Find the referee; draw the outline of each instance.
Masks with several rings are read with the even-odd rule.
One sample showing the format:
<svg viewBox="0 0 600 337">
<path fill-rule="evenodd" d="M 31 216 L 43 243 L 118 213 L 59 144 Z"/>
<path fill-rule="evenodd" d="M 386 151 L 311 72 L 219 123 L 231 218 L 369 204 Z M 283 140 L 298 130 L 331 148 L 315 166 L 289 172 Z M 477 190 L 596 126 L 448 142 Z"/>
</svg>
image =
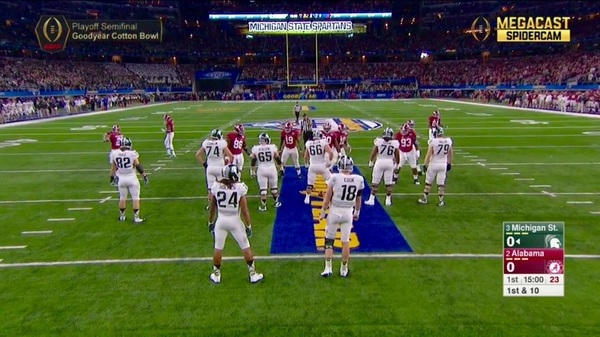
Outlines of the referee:
<svg viewBox="0 0 600 337">
<path fill-rule="evenodd" d="M 296 126 L 299 122 L 300 113 L 302 109 L 302 108 L 298 103 L 297 101 L 293 109 L 296 121 Z"/>
<path fill-rule="evenodd" d="M 312 122 L 312 120 L 308 117 L 306 113 L 305 113 L 301 122 L 300 121 L 300 126 L 302 131 L 303 139 L 303 144 L 306 144 L 306 142 L 313 139 Z"/>
</svg>

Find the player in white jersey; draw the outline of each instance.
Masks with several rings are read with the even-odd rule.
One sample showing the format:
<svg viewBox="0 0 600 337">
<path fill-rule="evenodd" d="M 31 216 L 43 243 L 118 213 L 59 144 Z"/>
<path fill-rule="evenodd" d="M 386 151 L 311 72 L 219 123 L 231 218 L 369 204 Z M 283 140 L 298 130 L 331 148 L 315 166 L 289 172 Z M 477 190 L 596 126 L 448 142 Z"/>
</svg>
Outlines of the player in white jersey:
<svg viewBox="0 0 600 337">
<path fill-rule="evenodd" d="M 248 191 L 248 187 L 240 181 L 241 174 L 238 168 L 233 164 L 229 164 L 222 167 L 221 179 L 213 183 L 210 189 L 212 195 L 209 216 L 209 231 L 213 234 L 214 240 L 213 271 L 210 276 L 210 280 L 215 283 L 220 283 L 221 279 L 221 268 L 222 254 L 227 237 L 229 233 L 233 236 L 243 253 L 244 257 L 249 273 L 249 279 L 251 283 L 255 283 L 263 279 L 263 274 L 257 273 L 254 264 L 254 258 L 248 238 L 252 237 L 252 231 L 250 215 L 246 197 Z"/>
<path fill-rule="evenodd" d="M 270 189 L 271 194 L 275 202 L 273 207 L 277 208 L 280 207 L 278 187 L 278 171 L 277 167 L 281 167 L 281 160 L 279 156 L 277 146 L 271 143 L 271 139 L 269 135 L 265 133 L 261 133 L 259 136 L 259 145 L 254 145 L 251 151 L 251 175 L 252 177 L 256 176 L 260 190 L 261 206 L 259 206 L 259 211 L 267 211 L 267 190 Z"/>
<path fill-rule="evenodd" d="M 119 221 L 126 221 L 125 210 L 126 212 L 126 204 L 128 193 L 130 194 L 133 202 L 134 218 L 133 222 L 136 224 L 141 223 L 145 220 L 140 217 L 140 184 L 137 176 L 136 171 L 142 175 L 147 186 L 149 183 L 148 177 L 139 161 L 139 154 L 132 149 L 132 141 L 128 138 L 122 138 L 120 141 L 120 150 L 112 155 L 112 161 L 110 179 L 110 184 L 117 184 L 120 196 L 119 203 L 120 214 Z"/>
<path fill-rule="evenodd" d="M 429 129 L 428 138 L 428 145 L 431 144 L 432 141 L 437 138 L 437 134 L 439 129 L 441 129 L 437 124 L 435 121 Z"/>
<path fill-rule="evenodd" d="M 385 204 L 388 206 L 392 204 L 392 199 L 391 197 L 394 184 L 394 171 L 398 169 L 398 164 L 400 159 L 399 148 L 399 144 L 398 140 L 394 139 L 394 131 L 390 128 L 385 128 L 382 138 L 376 138 L 374 141 L 374 146 L 372 150 L 369 163 L 369 167 L 373 169 L 371 192 L 369 199 L 365 201 L 365 205 L 374 205 L 377 191 L 382 178 L 382 176 L 386 187 L 386 197 Z"/>
<path fill-rule="evenodd" d="M 327 191 L 324 199 L 320 219 L 327 217 L 327 221 L 325 239 L 325 268 L 320 276 L 327 277 L 333 274 L 332 269 L 333 247 L 336 237 L 337 229 L 340 228 L 340 234 L 342 245 L 342 261 L 340 269 L 340 276 L 345 277 L 348 275 L 349 271 L 348 265 L 350 253 L 350 235 L 353 224 L 353 220 L 358 220 L 360 212 L 362 195 L 365 186 L 364 179 L 361 175 L 353 173 L 354 162 L 349 156 L 341 156 L 338 161 L 337 165 L 340 173 L 333 173 L 327 181 Z"/>
<path fill-rule="evenodd" d="M 322 133 L 318 130 L 313 131 L 313 139 L 306 142 L 305 147 L 305 153 L 304 158 L 305 162 L 308 166 L 306 196 L 304 202 L 306 204 L 310 204 L 310 196 L 314 188 L 314 184 L 319 173 L 323 178 L 325 180 L 329 179 L 331 173 L 329 169 L 331 165 L 327 158 L 333 158 L 333 152 L 326 139 L 322 138 Z"/>
<path fill-rule="evenodd" d="M 232 155 L 230 151 L 227 147 L 227 142 L 223 139 L 222 132 L 217 129 L 213 129 L 210 134 L 210 138 L 203 141 L 201 147 L 196 154 L 197 159 L 205 169 L 206 173 L 206 180 L 208 192 L 209 206 L 210 203 L 211 194 L 210 189 L 214 182 L 222 179 L 222 170 L 224 166 L 232 161 Z M 205 207 L 208 209 L 210 206 Z"/>
<path fill-rule="evenodd" d="M 437 137 L 430 142 L 427 154 L 424 163 L 424 167 L 426 171 L 426 175 L 424 193 L 422 198 L 417 201 L 422 204 L 428 204 L 428 196 L 432 186 L 434 179 L 438 187 L 438 206 L 444 206 L 445 202 L 444 200 L 446 177 L 447 172 L 451 170 L 451 166 L 453 158 L 453 144 L 452 139 L 444 137 L 444 130 L 438 126 L 436 133 Z"/>
</svg>

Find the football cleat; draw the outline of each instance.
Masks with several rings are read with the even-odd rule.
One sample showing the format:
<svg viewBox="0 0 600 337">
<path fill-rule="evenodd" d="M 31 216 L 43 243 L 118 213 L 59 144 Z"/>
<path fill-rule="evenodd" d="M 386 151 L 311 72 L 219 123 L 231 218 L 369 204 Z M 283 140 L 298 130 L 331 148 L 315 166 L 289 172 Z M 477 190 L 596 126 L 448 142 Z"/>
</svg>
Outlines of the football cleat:
<svg viewBox="0 0 600 337">
<path fill-rule="evenodd" d="M 135 219 L 134 217 L 133 223 L 135 224 L 139 224 L 144 222 L 145 220 L 145 219 L 137 217 Z"/>
<path fill-rule="evenodd" d="M 423 204 L 427 204 L 428 202 L 428 200 L 423 198 L 419 198 L 421 199 L 418 199 L 418 203 Z"/>
<path fill-rule="evenodd" d="M 306 204 L 310 204 L 310 196 L 308 193 L 305 197 L 304 202 Z"/>
<path fill-rule="evenodd" d="M 266 205 L 262 205 L 258 207 L 258 210 L 262 212 L 268 211 L 267 210 L 267 209 Z"/>
<path fill-rule="evenodd" d="M 119 217 L 119 221 L 125 221 L 126 220 L 126 216 L 124 215 L 120 215 Z"/>
<path fill-rule="evenodd" d="M 281 202 L 277 200 L 274 204 L 273 208 L 274 207 L 275 208 L 279 208 L 281 206 Z"/>
<path fill-rule="evenodd" d="M 216 273 L 212 272 L 210 276 L 210 279 L 213 283 L 218 284 L 221 282 L 221 275 L 220 273 Z"/>
<path fill-rule="evenodd" d="M 254 272 L 249 275 L 249 282 L 252 283 L 256 283 L 264 279 L 264 275 L 263 274 Z"/>
<path fill-rule="evenodd" d="M 386 196 L 385 203 L 386 206 L 391 206 L 392 204 L 392 200 L 391 196 Z"/>
<path fill-rule="evenodd" d="M 366 205 L 373 206 L 375 203 L 375 197 L 371 194 L 367 200 L 365 202 Z"/>
<path fill-rule="evenodd" d="M 340 276 L 343 277 L 347 277 L 349 275 L 349 271 L 350 271 L 347 264 L 346 265 L 342 264 L 340 267 Z"/>
<path fill-rule="evenodd" d="M 414 182 L 415 185 L 420 185 L 420 181 L 417 179 L 415 179 Z"/>
<path fill-rule="evenodd" d="M 330 268 L 326 268 L 320 275 L 323 277 L 329 277 L 333 275 L 332 269 Z"/>
<path fill-rule="evenodd" d="M 439 201 L 438 204 L 438 206 L 442 207 L 445 206 L 445 201 Z"/>
</svg>

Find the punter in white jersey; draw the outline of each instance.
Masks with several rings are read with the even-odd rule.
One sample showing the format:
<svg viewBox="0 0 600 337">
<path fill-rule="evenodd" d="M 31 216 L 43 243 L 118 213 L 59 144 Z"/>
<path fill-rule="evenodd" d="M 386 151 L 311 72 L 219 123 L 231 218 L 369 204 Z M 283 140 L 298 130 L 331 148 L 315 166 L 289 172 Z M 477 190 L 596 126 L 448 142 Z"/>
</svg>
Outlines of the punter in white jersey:
<svg viewBox="0 0 600 337">
<path fill-rule="evenodd" d="M 133 222 L 137 224 L 141 223 L 145 220 L 140 217 L 140 184 L 136 173 L 142 174 L 145 184 L 149 184 L 148 177 L 139 161 L 139 154 L 132 149 L 132 141 L 128 138 L 120 138 L 120 149 L 111 155 L 111 163 L 110 183 L 118 186 L 120 198 L 119 199 L 120 221 L 126 221 L 126 214 L 125 216 L 127 197 L 130 193 L 133 204 L 134 217 Z"/>
<path fill-rule="evenodd" d="M 315 130 L 313 133 L 313 139 L 306 142 L 304 160 L 308 167 L 306 196 L 304 202 L 306 204 L 310 204 L 310 196 L 314 188 L 314 184 L 318 175 L 322 176 L 324 180 L 328 179 L 331 173 L 329 169 L 331 165 L 327 158 L 333 158 L 333 152 L 329 144 L 328 140 L 323 138 L 320 130 Z"/>
<path fill-rule="evenodd" d="M 233 157 L 230 151 L 227 147 L 227 142 L 223 139 L 222 132 L 217 129 L 213 129 L 210 134 L 210 138 L 203 141 L 201 147 L 196 154 L 196 158 L 205 169 L 206 173 L 206 181 L 208 189 L 208 196 L 209 202 L 211 197 L 210 189 L 214 182 L 222 179 L 222 170 L 225 165 L 232 162 Z"/>
<path fill-rule="evenodd" d="M 278 187 L 278 170 L 277 168 L 281 166 L 281 160 L 279 156 L 277 146 L 271 143 L 271 139 L 269 135 L 265 133 L 261 133 L 259 136 L 259 145 L 252 146 L 251 155 L 251 174 L 252 178 L 256 175 L 260 191 L 261 205 L 259 207 L 259 211 L 267 211 L 267 196 L 269 188 L 274 201 L 274 207 L 276 208 L 280 207 Z"/>
<path fill-rule="evenodd" d="M 371 194 L 368 200 L 364 201 L 366 205 L 375 205 L 375 199 L 382 177 L 386 188 L 386 197 L 385 204 L 389 206 L 393 203 L 391 198 L 394 182 L 394 171 L 398 169 L 398 164 L 400 159 L 399 148 L 399 144 L 398 140 L 394 139 L 394 131 L 390 128 L 385 128 L 382 138 L 376 138 L 374 141 L 374 145 L 370 156 L 369 167 L 373 169 L 372 178 Z"/>
<path fill-rule="evenodd" d="M 444 199 L 446 179 L 447 172 L 451 170 L 451 166 L 453 158 L 453 144 L 452 139 L 444 137 L 444 130 L 439 126 L 436 131 L 436 135 L 437 137 L 430 142 L 427 154 L 424 163 L 424 168 L 426 171 L 426 175 L 424 193 L 422 198 L 418 200 L 419 203 L 426 204 L 428 203 L 428 196 L 431 189 L 431 185 L 435 182 L 438 187 L 438 205 L 443 207 L 445 203 Z"/>
<path fill-rule="evenodd" d="M 221 268 L 222 254 L 228 234 L 230 233 L 236 241 L 243 253 L 244 257 L 249 273 L 249 279 L 251 283 L 255 283 L 263 279 L 263 274 L 257 273 L 254 264 L 254 258 L 248 238 L 252 236 L 252 231 L 250 215 L 246 197 L 248 191 L 248 187 L 240 181 L 241 172 L 234 164 L 230 164 L 223 167 L 221 175 L 223 178 L 213 184 L 210 189 L 212 195 L 209 216 L 209 231 L 213 234 L 214 240 L 213 271 L 210 276 L 210 280 L 215 283 L 220 283 L 221 279 Z"/>
<path fill-rule="evenodd" d="M 325 237 L 325 268 L 320 276 L 327 277 L 333 275 L 332 268 L 333 249 L 338 227 L 340 230 L 340 235 L 342 246 L 342 261 L 340 269 L 340 276 L 345 277 L 348 275 L 349 271 L 348 265 L 350 253 L 350 235 L 353 224 L 353 220 L 358 220 L 360 214 L 362 194 L 365 186 L 364 179 L 361 175 L 353 173 L 354 162 L 349 156 L 341 156 L 338 161 L 337 165 L 340 173 L 333 173 L 327 181 L 327 191 L 324 199 L 320 219 L 327 217 L 327 221 Z"/>
</svg>

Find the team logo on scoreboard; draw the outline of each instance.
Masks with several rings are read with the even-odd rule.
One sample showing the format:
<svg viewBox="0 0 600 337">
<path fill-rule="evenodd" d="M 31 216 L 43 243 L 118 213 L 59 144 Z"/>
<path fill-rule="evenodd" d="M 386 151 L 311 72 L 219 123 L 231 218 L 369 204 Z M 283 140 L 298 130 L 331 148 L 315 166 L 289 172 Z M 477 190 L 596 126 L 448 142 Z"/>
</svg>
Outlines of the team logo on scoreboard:
<svg viewBox="0 0 600 337">
<path fill-rule="evenodd" d="M 562 274 L 563 272 L 563 262 L 559 260 L 553 260 L 551 261 L 547 261 L 546 266 L 546 273 L 551 274 Z"/>
<path fill-rule="evenodd" d="M 322 130 L 325 123 L 329 122 L 333 130 L 337 130 L 340 124 L 344 124 L 349 131 L 368 131 L 377 129 L 382 127 L 382 123 L 376 121 L 353 118 L 312 118 L 313 130 Z M 276 121 L 255 122 L 242 124 L 248 128 L 253 128 L 266 129 L 281 130 L 288 121 L 286 120 L 274 120 Z M 301 127 L 293 122 L 292 123 L 297 128 Z"/>
<path fill-rule="evenodd" d="M 547 235 L 545 235 L 545 248 L 547 248 L 560 249 L 562 246 L 562 244 L 558 236 L 557 235 L 549 234 Z"/>
<path fill-rule="evenodd" d="M 70 27 L 64 16 L 42 15 L 35 28 L 36 36 L 41 49 L 44 51 L 51 53 L 59 52 L 64 50 L 70 33 Z"/>
</svg>

